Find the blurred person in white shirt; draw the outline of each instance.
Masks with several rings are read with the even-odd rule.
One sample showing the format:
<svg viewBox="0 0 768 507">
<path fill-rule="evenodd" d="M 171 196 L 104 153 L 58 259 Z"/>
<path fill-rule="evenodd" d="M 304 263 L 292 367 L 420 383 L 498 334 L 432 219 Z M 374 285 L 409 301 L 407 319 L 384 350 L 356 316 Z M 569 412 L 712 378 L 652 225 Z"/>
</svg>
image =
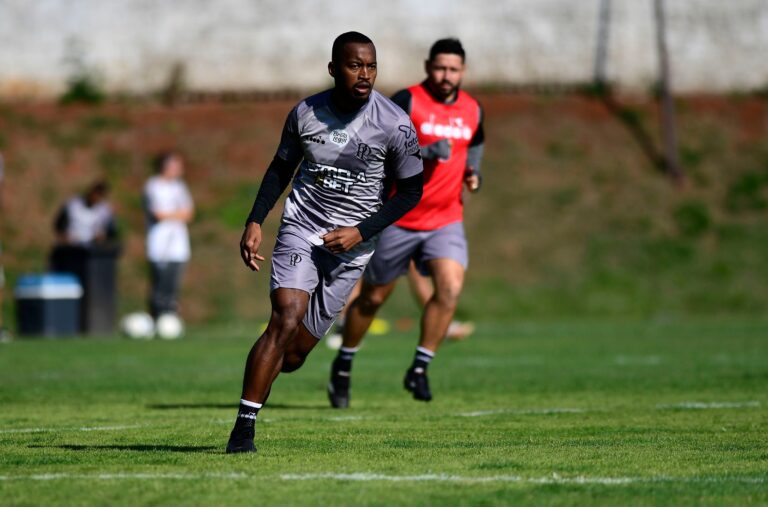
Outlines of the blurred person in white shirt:
<svg viewBox="0 0 768 507">
<path fill-rule="evenodd" d="M 156 318 L 164 314 L 178 314 L 178 295 L 182 274 L 191 254 L 189 235 L 187 224 L 192 220 L 194 213 L 194 204 L 190 193 L 183 180 L 184 160 L 178 152 L 167 152 L 157 156 L 154 162 L 155 175 L 149 178 L 145 185 L 143 195 L 147 226 L 146 250 L 151 272 L 151 285 L 149 299 L 150 314 Z"/>
</svg>

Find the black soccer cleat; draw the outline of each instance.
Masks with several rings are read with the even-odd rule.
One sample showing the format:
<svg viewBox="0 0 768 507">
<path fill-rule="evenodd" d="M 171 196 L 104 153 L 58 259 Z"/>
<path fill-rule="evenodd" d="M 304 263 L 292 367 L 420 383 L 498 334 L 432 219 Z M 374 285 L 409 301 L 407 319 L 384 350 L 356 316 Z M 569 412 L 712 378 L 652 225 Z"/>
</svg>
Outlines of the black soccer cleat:
<svg viewBox="0 0 768 507">
<path fill-rule="evenodd" d="M 232 430 L 226 449 L 226 454 L 243 453 L 255 453 L 257 450 L 254 444 L 255 431 L 253 427 L 236 428 Z"/>
<path fill-rule="evenodd" d="M 349 372 L 341 372 L 332 367 L 330 380 L 327 387 L 328 398 L 333 408 L 349 408 L 350 396 L 349 392 L 350 388 L 350 381 Z"/>
<path fill-rule="evenodd" d="M 413 394 L 414 399 L 428 402 L 431 401 L 432 397 L 427 376 L 425 372 L 416 372 L 414 368 L 410 368 L 406 373 L 404 380 L 404 388 Z"/>
</svg>

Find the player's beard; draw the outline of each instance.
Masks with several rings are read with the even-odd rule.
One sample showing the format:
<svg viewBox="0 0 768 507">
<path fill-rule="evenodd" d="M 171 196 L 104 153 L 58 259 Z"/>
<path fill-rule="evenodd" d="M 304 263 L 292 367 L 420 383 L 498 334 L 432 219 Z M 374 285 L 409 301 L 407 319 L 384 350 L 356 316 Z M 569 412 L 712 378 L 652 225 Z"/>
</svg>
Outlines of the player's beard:
<svg viewBox="0 0 768 507">
<path fill-rule="evenodd" d="M 455 97 L 456 93 L 457 94 L 461 84 L 461 82 L 454 84 L 447 80 L 443 80 L 438 84 L 437 88 L 439 96 L 444 100 Z"/>
</svg>

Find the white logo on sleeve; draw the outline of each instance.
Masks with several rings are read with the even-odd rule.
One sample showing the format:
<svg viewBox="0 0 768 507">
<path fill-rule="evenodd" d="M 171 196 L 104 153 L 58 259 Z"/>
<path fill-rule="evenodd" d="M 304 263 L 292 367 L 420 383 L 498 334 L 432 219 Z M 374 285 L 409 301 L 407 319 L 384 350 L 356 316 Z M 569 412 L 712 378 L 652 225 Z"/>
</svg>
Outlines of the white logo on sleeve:
<svg viewBox="0 0 768 507">
<path fill-rule="evenodd" d="M 349 136 L 347 132 L 343 130 L 333 130 L 330 134 L 330 138 L 333 143 L 339 146 L 343 146 L 347 144 L 349 140 Z"/>
</svg>

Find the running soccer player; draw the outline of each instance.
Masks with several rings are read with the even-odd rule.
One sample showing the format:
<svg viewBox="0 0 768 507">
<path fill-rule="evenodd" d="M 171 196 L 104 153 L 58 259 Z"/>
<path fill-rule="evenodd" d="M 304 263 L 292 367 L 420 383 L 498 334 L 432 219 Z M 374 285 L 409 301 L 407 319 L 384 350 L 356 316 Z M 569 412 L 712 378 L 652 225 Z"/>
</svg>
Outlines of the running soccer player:
<svg viewBox="0 0 768 507">
<path fill-rule="evenodd" d="M 417 400 L 430 401 L 432 397 L 427 376 L 427 368 L 445 337 L 459 298 L 468 261 L 467 245 L 463 227 L 462 189 L 464 185 L 474 193 L 481 187 L 480 168 L 484 139 L 481 108 L 476 100 L 460 89 L 465 69 L 465 52 L 458 39 L 442 39 L 434 43 L 425 64 L 426 80 L 396 94 L 392 99 L 409 114 L 416 128 L 424 162 L 424 189 L 422 199 L 416 207 L 382 233 L 379 246 L 365 272 L 360 296 L 348 307 L 343 334 L 343 343 L 332 365 L 328 393 L 332 407 L 344 408 L 349 405 L 350 375 L 354 356 L 377 311 L 394 289 L 397 278 L 407 272 L 412 258 L 421 272 L 430 276 L 435 290 L 423 309 L 420 338 L 413 361 L 404 378 L 404 386 Z"/>
<path fill-rule="evenodd" d="M 251 349 L 246 362 L 240 406 L 226 449 L 228 453 L 254 452 L 255 419 L 279 373 L 295 371 L 331 326 L 372 255 L 379 233 L 417 204 L 422 193 L 422 161 L 415 131 L 408 115 L 392 101 L 373 90 L 377 72 L 376 49 L 370 38 L 357 32 L 346 32 L 334 41 L 328 70 L 335 83 L 334 88 L 302 100 L 288 115 L 276 155 L 265 174 L 245 227 L 240 246 L 242 259 L 251 270 L 258 271 L 264 258 L 259 252 L 262 241 L 261 224 L 293 177 L 293 187 L 287 199 L 272 257 L 271 292 L 272 314 L 266 329 Z M 385 203 L 387 180 L 395 182 L 396 191 Z"/>
</svg>

